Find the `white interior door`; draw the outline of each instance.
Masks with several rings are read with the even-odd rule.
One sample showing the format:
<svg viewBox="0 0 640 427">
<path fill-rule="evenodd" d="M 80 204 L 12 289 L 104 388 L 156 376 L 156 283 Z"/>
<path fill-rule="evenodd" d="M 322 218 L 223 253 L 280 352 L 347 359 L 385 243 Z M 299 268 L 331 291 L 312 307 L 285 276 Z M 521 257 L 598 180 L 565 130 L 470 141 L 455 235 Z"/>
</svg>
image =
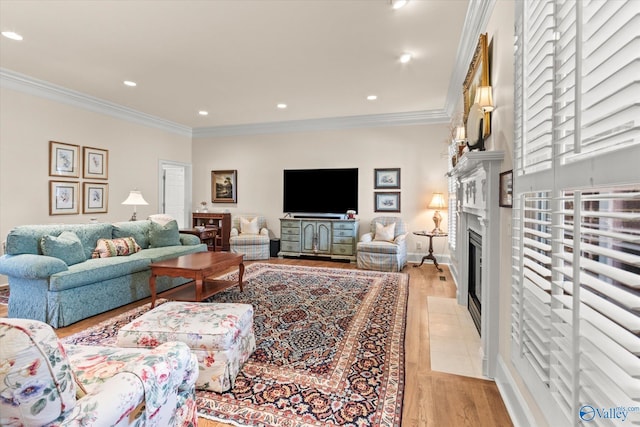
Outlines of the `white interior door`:
<svg viewBox="0 0 640 427">
<path fill-rule="evenodd" d="M 159 211 L 172 216 L 177 220 L 179 228 L 186 228 L 190 226 L 189 220 L 191 200 L 191 165 L 183 164 L 173 162 L 161 161 L 160 168 L 160 195 L 159 200 L 160 202 Z"/>
</svg>

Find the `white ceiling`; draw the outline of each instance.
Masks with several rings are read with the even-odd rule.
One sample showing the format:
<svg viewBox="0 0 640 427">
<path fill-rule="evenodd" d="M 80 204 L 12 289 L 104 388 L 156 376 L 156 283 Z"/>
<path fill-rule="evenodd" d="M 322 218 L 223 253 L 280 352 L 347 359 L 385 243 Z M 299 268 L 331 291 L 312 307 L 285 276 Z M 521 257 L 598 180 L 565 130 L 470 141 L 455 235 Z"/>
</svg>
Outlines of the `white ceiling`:
<svg viewBox="0 0 640 427">
<path fill-rule="evenodd" d="M 0 30 L 19 32 L 25 39 L 19 42 L 0 37 L 0 68 L 19 73 L 192 128 L 423 111 L 444 111 L 469 0 L 413 0 L 403 9 L 393 10 L 388 0 L 202 0 L 198 1 L 102 0 L 0 0 Z M 413 53 L 415 59 L 407 64 L 400 64 L 399 55 L 406 51 Z M 133 80 L 139 84 L 134 88 L 125 87 L 122 80 Z M 290 106 L 284 110 L 277 109 L 275 104 L 283 102 Z M 366 95 L 378 95 L 377 101 L 366 101 Z M 208 110 L 208 117 L 198 116 L 198 110 Z"/>
</svg>

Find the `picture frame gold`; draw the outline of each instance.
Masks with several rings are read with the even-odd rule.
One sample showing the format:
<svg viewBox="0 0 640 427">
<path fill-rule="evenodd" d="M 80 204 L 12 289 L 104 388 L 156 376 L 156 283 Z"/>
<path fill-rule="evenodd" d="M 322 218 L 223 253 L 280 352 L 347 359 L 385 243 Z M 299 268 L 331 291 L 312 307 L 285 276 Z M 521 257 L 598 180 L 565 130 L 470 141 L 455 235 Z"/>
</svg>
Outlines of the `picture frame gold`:
<svg viewBox="0 0 640 427">
<path fill-rule="evenodd" d="M 108 183 L 83 182 L 83 214 L 98 213 L 107 213 L 108 209 Z"/>
<path fill-rule="evenodd" d="M 108 179 L 108 150 L 85 146 L 83 149 L 83 178 L 88 179 Z"/>
<path fill-rule="evenodd" d="M 237 170 L 220 170 L 211 172 L 211 183 L 212 203 L 237 203 Z"/>
<path fill-rule="evenodd" d="M 70 144 L 54 141 L 49 141 L 49 176 L 72 178 L 80 178 L 80 145 Z"/>
<path fill-rule="evenodd" d="M 49 215 L 64 215 L 79 214 L 79 182 L 63 181 L 50 181 L 49 190 Z"/>
<path fill-rule="evenodd" d="M 477 88 L 480 86 L 490 86 L 488 49 L 487 32 L 479 35 L 479 39 L 465 79 L 463 83 L 463 97 L 464 105 L 463 120 L 467 131 L 467 135 L 473 134 L 471 127 L 478 126 L 478 123 L 468 123 L 469 114 L 471 109 L 474 104 Z M 491 132 L 491 112 L 485 112 L 482 114 L 483 124 L 483 139 L 488 137 Z M 471 144 L 477 141 L 470 141 Z"/>
</svg>

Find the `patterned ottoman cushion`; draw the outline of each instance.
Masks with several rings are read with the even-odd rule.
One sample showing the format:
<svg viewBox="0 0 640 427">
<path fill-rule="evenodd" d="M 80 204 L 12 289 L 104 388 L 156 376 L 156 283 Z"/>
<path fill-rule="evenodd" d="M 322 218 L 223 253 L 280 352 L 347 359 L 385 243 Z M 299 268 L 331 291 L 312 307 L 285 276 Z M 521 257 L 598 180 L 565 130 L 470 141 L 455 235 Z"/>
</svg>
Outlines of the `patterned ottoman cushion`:
<svg viewBox="0 0 640 427">
<path fill-rule="evenodd" d="M 185 343 L 198 358 L 200 374 L 196 383 L 197 388 L 218 392 L 226 391 L 232 387 L 236 377 L 242 366 L 255 350 L 255 337 L 253 327 L 253 308 L 250 304 L 218 303 L 167 302 L 144 314 L 119 330 L 116 344 L 121 347 L 142 347 L 151 348 L 168 341 L 180 341 Z"/>
</svg>

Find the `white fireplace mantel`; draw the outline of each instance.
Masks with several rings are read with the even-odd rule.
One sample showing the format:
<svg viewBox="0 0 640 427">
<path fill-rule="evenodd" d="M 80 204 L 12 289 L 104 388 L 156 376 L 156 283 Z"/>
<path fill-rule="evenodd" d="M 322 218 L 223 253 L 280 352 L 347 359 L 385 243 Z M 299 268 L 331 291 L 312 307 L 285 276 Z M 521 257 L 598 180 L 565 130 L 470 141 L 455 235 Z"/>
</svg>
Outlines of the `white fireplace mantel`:
<svg viewBox="0 0 640 427">
<path fill-rule="evenodd" d="M 481 279 L 482 289 L 481 304 L 482 308 L 481 325 L 481 341 L 483 356 L 483 374 L 491 379 L 495 376 L 499 344 L 499 313 L 500 227 L 499 182 L 500 167 L 504 158 L 504 151 L 482 151 L 465 153 L 448 175 L 456 180 L 458 205 L 456 209 L 458 229 L 456 235 L 456 250 L 455 259 L 458 264 L 453 270 L 457 272 L 456 282 L 458 286 L 457 295 L 458 304 L 468 306 L 469 269 L 469 230 L 473 230 L 482 237 L 482 262 Z"/>
</svg>

